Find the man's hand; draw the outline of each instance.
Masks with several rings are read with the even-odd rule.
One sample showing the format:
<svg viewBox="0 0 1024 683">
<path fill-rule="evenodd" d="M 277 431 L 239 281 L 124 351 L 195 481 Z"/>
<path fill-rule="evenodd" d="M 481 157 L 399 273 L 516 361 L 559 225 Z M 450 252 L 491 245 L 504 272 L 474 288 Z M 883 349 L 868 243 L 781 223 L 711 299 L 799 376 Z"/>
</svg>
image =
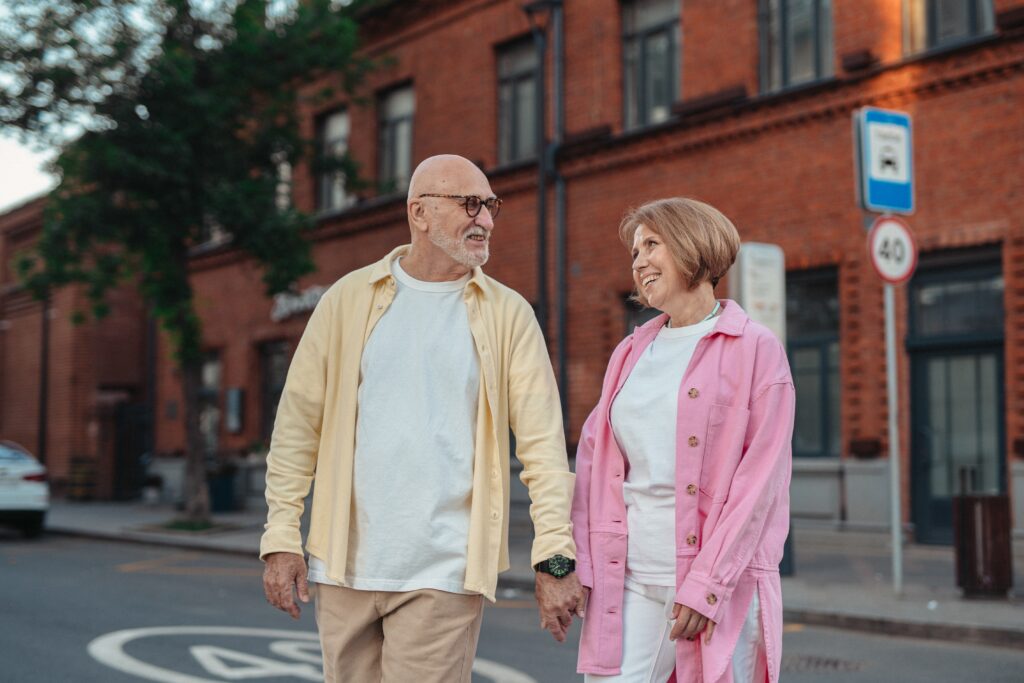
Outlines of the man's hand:
<svg viewBox="0 0 1024 683">
<path fill-rule="evenodd" d="M 297 593 L 299 599 L 304 603 L 309 603 L 309 595 L 307 579 L 307 570 L 304 558 L 300 555 L 286 552 L 269 553 L 265 558 L 264 588 L 267 601 L 275 607 L 287 613 L 294 619 L 299 619 L 300 609 L 294 598 L 293 591 Z"/>
<path fill-rule="evenodd" d="M 564 642 L 574 613 L 583 618 L 587 595 L 576 574 L 572 573 L 560 579 L 543 572 L 536 572 L 535 595 L 539 607 L 541 628 L 547 629 L 558 642 Z"/>
<path fill-rule="evenodd" d="M 704 644 L 710 643 L 716 624 L 698 612 L 684 605 L 676 603 L 673 608 L 672 616 L 676 621 L 670 633 L 670 640 L 674 641 L 682 637 L 691 641 L 701 633 L 705 632 Z"/>
</svg>

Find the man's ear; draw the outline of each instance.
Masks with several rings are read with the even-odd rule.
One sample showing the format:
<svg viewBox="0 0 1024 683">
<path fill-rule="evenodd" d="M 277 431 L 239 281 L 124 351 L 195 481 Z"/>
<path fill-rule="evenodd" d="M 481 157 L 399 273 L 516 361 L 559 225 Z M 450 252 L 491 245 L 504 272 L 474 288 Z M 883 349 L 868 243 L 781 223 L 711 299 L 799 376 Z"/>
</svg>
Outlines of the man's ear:
<svg viewBox="0 0 1024 683">
<path fill-rule="evenodd" d="M 408 211 L 409 219 L 412 229 L 426 234 L 428 228 L 428 223 L 426 213 L 426 208 L 425 203 L 417 200 L 414 200 L 408 204 Z"/>
</svg>

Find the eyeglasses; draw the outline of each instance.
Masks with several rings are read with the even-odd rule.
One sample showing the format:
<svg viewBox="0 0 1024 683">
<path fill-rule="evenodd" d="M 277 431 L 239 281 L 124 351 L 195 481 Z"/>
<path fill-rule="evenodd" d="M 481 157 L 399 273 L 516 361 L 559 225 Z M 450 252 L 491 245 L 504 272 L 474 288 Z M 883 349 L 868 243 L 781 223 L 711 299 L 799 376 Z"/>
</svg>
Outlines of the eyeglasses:
<svg viewBox="0 0 1024 683">
<path fill-rule="evenodd" d="M 495 197 L 491 197 L 484 200 L 478 196 L 474 196 L 443 194 L 421 194 L 417 197 L 426 197 L 445 198 L 458 200 L 460 205 L 462 205 L 469 217 L 478 217 L 482 207 L 486 206 L 492 218 L 496 218 L 500 211 L 502 204 L 502 199 Z"/>
</svg>

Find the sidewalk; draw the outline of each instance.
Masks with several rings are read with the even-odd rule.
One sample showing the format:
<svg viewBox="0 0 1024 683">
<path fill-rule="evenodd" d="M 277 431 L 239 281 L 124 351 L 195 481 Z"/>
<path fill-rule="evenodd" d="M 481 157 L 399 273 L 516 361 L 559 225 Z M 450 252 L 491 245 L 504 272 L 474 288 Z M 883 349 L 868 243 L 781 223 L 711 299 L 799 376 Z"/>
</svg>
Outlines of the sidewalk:
<svg viewBox="0 0 1024 683">
<path fill-rule="evenodd" d="M 782 578 L 786 622 L 864 630 L 874 633 L 943 639 L 992 645 L 1024 647 L 1024 553 L 1020 543 L 1014 548 L 1015 592 L 1009 600 L 964 600 L 955 586 L 953 549 L 949 547 L 907 545 L 904 550 L 904 592 L 897 598 L 892 590 L 889 536 L 883 533 L 843 531 L 797 525 L 794 531 L 795 576 Z M 136 502 L 122 503 L 53 501 L 46 528 L 53 533 L 182 547 L 256 556 L 265 515 L 263 508 L 213 516 L 222 528 L 212 533 L 173 532 L 160 526 L 178 514 L 169 506 L 154 506 Z M 514 505 L 509 543 L 512 568 L 500 576 L 498 597 L 508 599 L 532 592 L 533 572 L 528 563 L 532 532 L 525 507 Z"/>
</svg>

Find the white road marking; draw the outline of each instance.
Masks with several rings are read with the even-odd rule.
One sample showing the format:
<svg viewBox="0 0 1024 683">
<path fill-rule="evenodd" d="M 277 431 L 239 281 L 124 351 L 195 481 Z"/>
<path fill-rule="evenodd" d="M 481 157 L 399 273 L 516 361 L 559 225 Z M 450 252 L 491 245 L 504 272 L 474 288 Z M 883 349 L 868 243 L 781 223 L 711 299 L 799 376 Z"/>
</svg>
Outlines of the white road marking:
<svg viewBox="0 0 1024 683">
<path fill-rule="evenodd" d="M 160 683 L 221 683 L 225 680 L 236 680 L 265 677 L 270 675 L 295 677 L 307 680 L 319 680 L 322 676 L 318 667 L 314 675 L 312 664 L 320 665 L 319 640 L 317 633 L 270 629 L 202 626 L 171 626 L 121 630 L 98 637 L 87 646 L 88 653 L 100 663 L 133 676 Z M 292 662 L 281 662 L 225 648 L 206 645 L 193 646 L 189 649 L 198 662 L 211 674 L 220 677 L 214 680 L 174 671 L 144 662 L 126 653 L 123 648 L 128 642 L 142 638 L 183 635 L 245 637 L 274 639 L 269 648 L 275 654 L 288 658 Z M 479 658 L 473 664 L 473 672 L 495 683 L 538 683 L 531 676 L 503 664 Z M 229 666 L 229 661 L 239 662 L 244 666 Z"/>
</svg>

